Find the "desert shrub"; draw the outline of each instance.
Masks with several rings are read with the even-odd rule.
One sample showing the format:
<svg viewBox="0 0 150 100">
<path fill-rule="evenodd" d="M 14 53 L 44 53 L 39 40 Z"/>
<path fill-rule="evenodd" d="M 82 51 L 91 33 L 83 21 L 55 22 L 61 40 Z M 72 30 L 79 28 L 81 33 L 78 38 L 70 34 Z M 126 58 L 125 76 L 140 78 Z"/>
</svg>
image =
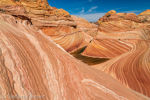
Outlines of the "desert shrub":
<svg viewBox="0 0 150 100">
<path fill-rule="evenodd" d="M 19 2 L 21 0 L 14 0 Z"/>
<path fill-rule="evenodd" d="M 144 23 L 144 22 L 148 20 L 145 18 L 144 18 L 142 22 Z"/>
<path fill-rule="evenodd" d="M 112 15 L 107 15 L 107 17 L 110 17 Z"/>
<path fill-rule="evenodd" d="M 4 9 L 0 9 L 0 11 L 4 12 L 5 10 Z"/>
</svg>

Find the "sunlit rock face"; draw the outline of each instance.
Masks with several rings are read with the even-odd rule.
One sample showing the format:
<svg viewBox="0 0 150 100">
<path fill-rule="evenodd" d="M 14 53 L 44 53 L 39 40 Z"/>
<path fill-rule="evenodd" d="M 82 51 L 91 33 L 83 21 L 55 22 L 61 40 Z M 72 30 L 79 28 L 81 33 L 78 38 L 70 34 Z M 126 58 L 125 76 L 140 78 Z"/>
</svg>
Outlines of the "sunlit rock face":
<svg viewBox="0 0 150 100">
<path fill-rule="evenodd" d="M 140 22 L 140 21 L 134 13 L 117 13 L 114 11 L 109 11 L 108 13 L 98 20 L 99 25 L 98 28 L 98 34 L 99 36 L 97 37 L 107 37 L 119 39 L 129 38 L 142 39 L 150 39 L 149 31 L 150 29 L 148 26 Z"/>
<path fill-rule="evenodd" d="M 135 22 L 139 22 L 141 21 L 137 18 L 136 14 L 132 13 L 116 13 L 116 11 L 112 10 L 108 12 L 102 17 L 98 20 L 98 23 L 112 21 L 117 21 L 126 20 L 130 20 Z"/>
<path fill-rule="evenodd" d="M 1 92 L 0 96 L 6 100 L 21 98 L 21 100 L 25 100 L 27 98 L 33 99 L 54 100 L 100 100 L 104 99 L 113 100 L 146 100 L 150 99 L 138 93 L 129 89 L 127 89 L 119 83 L 114 79 L 106 74 L 100 71 L 90 67 L 87 65 L 77 60 L 71 56 L 66 52 L 60 46 L 56 44 L 46 35 L 39 29 L 30 24 L 27 20 L 23 21 L 16 19 L 10 15 L 4 14 L 0 14 L 0 73 L 0 86 Z"/>
<path fill-rule="evenodd" d="M 146 23 L 144 24 L 150 25 L 150 10 L 149 9 L 143 12 L 138 15 L 139 20 L 141 20 L 141 22 Z"/>
<path fill-rule="evenodd" d="M 14 0 L 0 0 L 0 4 L 5 5 L 16 5 L 14 2 Z"/>
</svg>

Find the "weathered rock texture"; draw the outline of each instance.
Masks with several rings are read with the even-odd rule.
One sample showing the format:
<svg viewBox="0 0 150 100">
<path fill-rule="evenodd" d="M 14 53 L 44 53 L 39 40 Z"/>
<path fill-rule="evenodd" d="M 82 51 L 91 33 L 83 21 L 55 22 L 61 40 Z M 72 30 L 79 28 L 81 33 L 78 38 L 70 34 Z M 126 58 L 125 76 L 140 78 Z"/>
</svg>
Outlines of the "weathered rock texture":
<svg viewBox="0 0 150 100">
<path fill-rule="evenodd" d="M 113 100 L 147 100 L 150 99 L 138 93 L 124 87 L 114 79 L 106 74 L 102 72 L 92 68 L 81 62 L 72 57 L 59 46 L 54 43 L 51 39 L 40 30 L 35 27 L 26 21 L 18 20 L 11 16 L 5 14 L 1 14 L 0 17 L 0 76 L 0 87 L 1 91 L 0 92 L 1 98 L 5 98 L 5 100 L 10 100 L 10 98 L 14 98 L 17 100 L 18 96 L 22 100 L 34 99 L 51 100 L 100 100 L 104 99 Z M 27 99 L 25 98 L 30 97 Z"/>
<path fill-rule="evenodd" d="M 138 19 L 142 21 L 140 22 L 146 23 L 144 24 L 150 25 L 150 10 L 149 9 L 143 12 L 138 15 Z"/>
</svg>

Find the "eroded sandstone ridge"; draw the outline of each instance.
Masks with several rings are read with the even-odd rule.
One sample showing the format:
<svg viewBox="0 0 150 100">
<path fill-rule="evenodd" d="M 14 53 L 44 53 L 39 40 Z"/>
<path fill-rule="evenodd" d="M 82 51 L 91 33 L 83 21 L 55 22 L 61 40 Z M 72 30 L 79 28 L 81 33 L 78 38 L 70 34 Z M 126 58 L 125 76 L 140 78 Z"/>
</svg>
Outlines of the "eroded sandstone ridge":
<svg viewBox="0 0 150 100">
<path fill-rule="evenodd" d="M 27 20 L 22 21 L 10 15 L 5 14 L 1 14 L 0 17 L 0 91 L 0 96 L 2 99 L 9 100 L 13 97 L 14 98 L 21 98 L 21 100 L 37 99 L 46 100 L 96 100 L 106 99 L 113 100 L 147 100 L 150 99 L 142 95 L 124 87 L 114 79 L 106 74 L 102 72 L 90 67 L 83 63 L 77 60 L 64 51 L 60 46 L 55 44 L 52 40 L 39 29 L 30 24 Z"/>
</svg>

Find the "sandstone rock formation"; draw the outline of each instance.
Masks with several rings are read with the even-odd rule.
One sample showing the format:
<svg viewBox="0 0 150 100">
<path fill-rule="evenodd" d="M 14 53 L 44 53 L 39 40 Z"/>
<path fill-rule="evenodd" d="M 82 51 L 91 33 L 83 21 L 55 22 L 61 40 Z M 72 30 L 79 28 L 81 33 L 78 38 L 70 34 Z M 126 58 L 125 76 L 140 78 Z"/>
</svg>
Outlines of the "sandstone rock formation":
<svg viewBox="0 0 150 100">
<path fill-rule="evenodd" d="M 143 12 L 138 15 L 138 19 L 142 21 L 140 22 L 146 23 L 144 24 L 150 25 L 150 10 L 149 9 Z"/>
<path fill-rule="evenodd" d="M 104 58 L 112 58 L 122 54 L 129 51 L 131 48 L 131 47 L 126 45 L 121 41 L 119 40 L 132 39 L 136 39 L 149 40 L 150 38 L 150 27 L 145 24 L 140 22 L 137 18 L 136 15 L 131 13 L 132 14 L 125 14 L 121 13 L 117 14 L 115 11 L 109 11 L 108 13 L 98 20 L 99 25 L 98 28 L 98 32 L 96 36 L 91 43 L 90 43 L 82 54 L 88 56 Z M 135 15 L 135 16 L 132 17 L 131 15 Z M 125 17 L 120 17 L 120 16 L 124 16 Z M 93 51 L 95 52 L 92 52 Z"/>
<path fill-rule="evenodd" d="M 130 45 L 126 45 L 126 43 L 122 42 L 123 41 L 117 39 L 103 38 L 99 38 L 97 39 L 93 39 L 91 42 L 86 48 L 82 54 L 83 55 L 92 57 L 101 58 L 113 58 L 125 53 L 131 50 L 131 46 Z"/>
<path fill-rule="evenodd" d="M 141 21 L 137 18 L 136 14 L 132 13 L 116 13 L 116 11 L 112 10 L 108 12 L 104 15 L 104 16 L 99 19 L 98 21 L 99 25 L 101 22 L 116 21 L 126 20 L 130 20 L 135 22 L 139 22 Z"/>
<path fill-rule="evenodd" d="M 131 90 L 124 87 L 114 79 L 106 74 L 102 72 L 90 67 L 83 63 L 77 60 L 64 51 L 60 46 L 55 44 L 51 39 L 40 30 L 30 24 L 27 20 L 23 21 L 14 18 L 13 16 L 5 14 L 1 14 L 0 17 L 0 76 L 0 94 L 1 98 L 6 100 L 15 99 L 28 100 L 32 99 L 53 100 L 100 100 L 104 99 L 113 100 L 147 100 L 150 99 L 136 92 Z"/>
<path fill-rule="evenodd" d="M 95 38 L 96 27 L 98 26 L 91 24 L 82 18 L 78 18 L 74 16 L 71 17 L 69 13 L 64 10 L 49 6 L 46 0 L 1 0 L 0 3 L 0 70 L 0 93 L 0 97 L 7 100 L 13 98 L 17 99 L 19 98 L 23 100 L 29 99 L 58 100 L 99 100 L 103 99 L 114 100 L 148 100 L 148 98 L 134 91 L 137 91 L 145 95 L 149 96 L 148 87 L 149 89 L 149 77 L 144 77 L 149 75 L 149 41 L 149 26 L 146 25 L 140 22 L 134 14 L 116 14 L 115 11 L 110 11 L 107 16 L 104 16 L 103 19 L 99 19 L 98 23 L 100 24 L 98 28 L 98 33 Z M 100 69 L 114 77 L 127 87 L 132 89 L 127 89 L 114 79 L 108 75 L 98 70 L 94 69 L 70 56 L 67 52 L 73 52 L 78 49 L 88 46 L 83 54 L 90 56 L 98 57 L 113 58 L 110 62 L 110 66 L 108 61 L 102 65 L 93 67 Z M 137 69 L 138 73 L 131 71 L 127 74 L 130 78 L 126 81 L 122 75 L 123 72 L 114 73 L 114 68 L 110 68 L 108 67 L 118 65 L 114 62 L 121 58 L 125 62 L 122 68 L 129 64 L 128 69 L 132 68 L 136 71 L 136 65 L 142 70 Z M 137 64 L 134 63 L 130 64 L 129 58 L 136 59 L 137 60 L 132 62 L 141 62 Z M 130 80 L 134 79 L 134 87 Z M 137 77 L 130 77 L 133 73 Z M 121 57 L 125 54 L 130 57 Z M 103 39 L 106 36 L 111 39 Z M 137 76 L 141 73 L 143 76 Z M 140 45 L 138 41 L 142 41 Z M 143 84 L 141 80 L 145 80 Z M 134 39 L 132 41 L 128 38 Z M 63 48 L 58 45 L 59 43 Z M 126 73 L 129 70 L 125 70 Z M 140 83 L 137 83 L 137 79 Z M 99 55 L 92 55 L 97 54 Z"/>
</svg>

